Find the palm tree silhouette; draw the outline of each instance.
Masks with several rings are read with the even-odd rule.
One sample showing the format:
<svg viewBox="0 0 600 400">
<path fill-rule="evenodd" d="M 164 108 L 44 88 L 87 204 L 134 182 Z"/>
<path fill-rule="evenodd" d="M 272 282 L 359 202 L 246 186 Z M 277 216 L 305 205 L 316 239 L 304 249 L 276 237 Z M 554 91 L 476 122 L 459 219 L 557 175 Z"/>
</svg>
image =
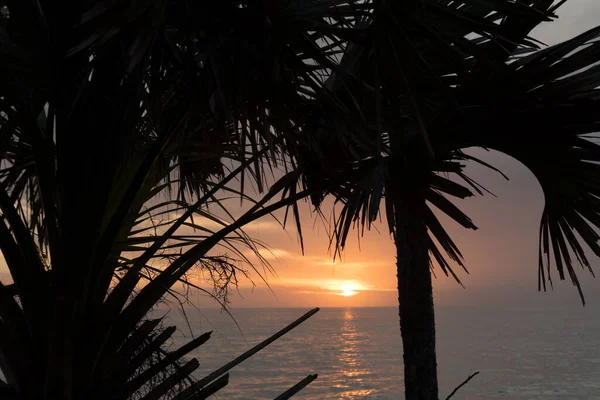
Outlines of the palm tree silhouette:
<svg viewBox="0 0 600 400">
<path fill-rule="evenodd" d="M 437 209 L 465 228 L 477 229 L 470 218 L 449 200 L 485 194 L 485 188 L 464 173 L 465 162 L 475 162 L 500 172 L 489 164 L 462 151 L 470 146 L 494 149 L 516 158 L 534 173 L 544 191 L 545 205 L 540 228 L 539 285 L 545 290 L 551 279 L 550 258 L 552 253 L 560 280 L 569 276 L 584 302 L 572 255 L 594 275 L 583 248 L 584 243 L 598 256 L 598 188 L 597 183 L 599 148 L 591 135 L 597 130 L 596 108 L 598 79 L 598 29 L 593 29 L 569 41 L 540 50 L 527 35 L 540 22 L 548 20 L 563 2 L 541 1 L 530 4 L 489 2 L 455 5 L 453 12 L 463 11 L 470 21 L 453 27 L 441 17 L 441 2 L 423 2 L 423 9 L 409 10 L 419 16 L 396 36 L 388 29 L 381 29 L 379 37 L 367 46 L 346 52 L 346 74 L 357 78 L 350 83 L 340 74 L 330 76 L 328 84 L 349 108 L 355 105 L 365 124 L 355 127 L 356 134 L 377 143 L 375 150 L 357 159 L 339 157 L 342 148 L 330 142 L 322 144 L 323 158 L 353 170 L 351 177 L 330 191 L 344 205 L 335 222 L 334 242 L 342 249 L 352 225 L 368 226 L 378 218 L 383 199 L 389 228 L 397 249 L 397 271 L 400 325 L 404 352 L 406 400 L 438 399 L 434 309 L 430 269 L 435 261 L 445 273 L 460 281 L 450 263 L 465 268 L 461 253 L 432 210 Z M 395 16 L 402 6 L 381 2 L 380 12 Z M 363 90 L 347 87 L 361 81 Z M 375 33 L 378 21 L 375 16 L 372 24 Z"/>
</svg>

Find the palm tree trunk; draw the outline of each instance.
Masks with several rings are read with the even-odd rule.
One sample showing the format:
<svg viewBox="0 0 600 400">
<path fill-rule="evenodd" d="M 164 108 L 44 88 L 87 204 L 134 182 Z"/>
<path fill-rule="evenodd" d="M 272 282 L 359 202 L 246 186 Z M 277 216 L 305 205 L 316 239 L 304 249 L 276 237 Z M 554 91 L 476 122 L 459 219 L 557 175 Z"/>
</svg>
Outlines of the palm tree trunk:
<svg viewBox="0 0 600 400">
<path fill-rule="evenodd" d="M 397 253 L 397 271 L 400 327 L 403 345 L 405 396 L 405 400 L 438 400 L 437 364 L 436 360 L 434 308 L 431 277 L 427 244 L 428 235 L 422 212 L 426 205 L 423 190 L 405 192 L 400 196 L 394 196 L 395 234 L 395 242 Z"/>
</svg>

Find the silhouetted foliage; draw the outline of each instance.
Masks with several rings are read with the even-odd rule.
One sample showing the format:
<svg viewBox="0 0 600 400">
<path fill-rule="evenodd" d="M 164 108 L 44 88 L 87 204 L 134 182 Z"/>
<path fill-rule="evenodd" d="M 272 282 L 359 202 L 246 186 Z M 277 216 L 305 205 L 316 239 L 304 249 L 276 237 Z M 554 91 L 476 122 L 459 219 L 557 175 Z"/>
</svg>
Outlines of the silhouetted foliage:
<svg viewBox="0 0 600 400">
<path fill-rule="evenodd" d="M 2 384 L 7 397 L 23 399 L 141 398 L 202 398 L 224 386 L 228 377 L 220 375 L 188 392 L 177 391 L 199 362 L 182 358 L 209 337 L 204 335 L 168 354 L 161 346 L 174 330 L 157 328 L 158 321 L 145 319 L 148 312 L 167 295 L 178 296 L 176 285 L 197 286 L 185 276 L 196 267 L 209 273 L 217 300 L 226 301 L 227 290 L 245 270 L 237 261 L 248 262 L 247 249 L 263 261 L 258 251 L 262 245 L 243 232 L 242 226 L 308 195 L 297 168 L 277 180 L 262 197 L 251 199 L 245 192 L 244 182 L 251 181 L 262 192 L 266 166 L 293 162 L 293 158 L 284 159 L 280 149 L 307 148 L 293 123 L 291 106 L 305 106 L 305 97 L 288 95 L 301 84 L 279 79 L 281 88 L 270 94 L 258 85 L 266 79 L 256 71 L 271 72 L 276 62 L 304 62 L 293 51 L 286 60 L 276 53 L 265 59 L 265 44 L 275 36 L 269 31 L 242 49 L 240 40 L 255 28 L 238 23 L 255 11 L 228 4 L 204 7 L 195 2 L 153 1 L 138 3 L 101 1 L 73 4 L 69 7 L 44 1 L 2 1 L 0 24 L 0 209 L 0 245 L 13 283 L 0 286 L 0 362 L 6 381 Z M 250 209 L 237 219 L 228 211 L 225 199 L 233 194 L 251 203 Z M 233 222 L 213 214 L 215 208 L 234 218 Z M 246 61 L 247 69 L 238 69 L 240 57 Z M 229 183 L 240 178 L 241 189 Z M 275 99 L 280 109 L 268 109 Z M 247 23 L 266 24 L 250 18 Z"/>
<path fill-rule="evenodd" d="M 463 266 L 461 253 L 431 210 L 430 204 L 463 226 L 474 230 L 475 224 L 448 199 L 483 194 L 484 188 L 463 173 L 465 161 L 484 163 L 461 151 L 470 146 L 493 148 L 513 156 L 530 168 L 542 185 L 546 202 L 540 233 L 540 285 L 550 278 L 551 251 L 561 279 L 567 275 L 579 287 L 569 246 L 583 265 L 589 265 L 573 229 L 596 254 L 600 253 L 594 228 L 598 227 L 597 145 L 583 136 L 596 131 L 597 29 L 563 44 L 541 50 L 528 32 L 541 22 L 551 20 L 562 1 L 452 0 L 351 0 L 195 1 L 149 0 L 141 2 L 86 1 L 63 6 L 44 0 L 1 0 L 0 5 L 0 209 L 0 246 L 15 284 L 0 287 L 1 344 L 8 391 L 22 398 L 80 398 L 95 393 L 116 353 L 144 324 L 147 312 L 179 283 L 194 285 L 185 276 L 195 266 L 211 272 L 217 295 L 224 299 L 227 287 L 244 271 L 231 257 L 250 262 L 240 245 L 260 257 L 259 245 L 240 229 L 248 223 L 281 208 L 290 207 L 301 237 L 297 200 L 308 196 L 317 208 L 328 193 L 343 203 L 333 239 L 341 248 L 353 223 L 367 226 L 378 217 L 381 200 L 398 249 L 401 296 L 412 295 L 400 304 L 407 364 L 424 362 L 424 369 L 406 376 L 407 398 L 437 398 L 430 258 L 458 280 L 449 260 Z M 227 208 L 225 197 L 232 195 L 248 200 L 253 206 L 237 219 Z M 195 367 L 189 362 L 152 388 L 155 396 Z M 265 191 L 266 176 L 278 168 L 284 175 Z M 148 344 L 167 331 L 149 331 L 145 336 Z M 263 195 L 249 199 L 247 188 L 251 183 Z M 414 336 L 424 322 L 428 335 Z M 210 389 L 217 390 L 228 379 L 220 378 Z M 208 205 L 231 218 L 219 218 Z M 221 246 L 231 255 L 215 252 Z"/>
</svg>

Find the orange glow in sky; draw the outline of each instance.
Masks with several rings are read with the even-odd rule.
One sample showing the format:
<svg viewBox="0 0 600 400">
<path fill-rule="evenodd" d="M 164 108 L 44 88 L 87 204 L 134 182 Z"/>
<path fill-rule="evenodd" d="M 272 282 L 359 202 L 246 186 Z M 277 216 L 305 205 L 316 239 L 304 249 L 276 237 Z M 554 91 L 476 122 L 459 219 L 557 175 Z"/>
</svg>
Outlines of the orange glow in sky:
<svg viewBox="0 0 600 400">
<path fill-rule="evenodd" d="M 346 297 L 349 297 L 358 294 L 358 291 L 360 288 L 358 284 L 351 282 L 346 282 L 348 283 L 343 283 L 339 288 L 339 295 Z"/>
<path fill-rule="evenodd" d="M 353 288 L 346 287 L 344 288 L 342 288 L 342 290 L 341 295 L 347 297 L 352 296 L 358 293 L 357 291 L 353 290 L 351 289 Z"/>
<path fill-rule="evenodd" d="M 509 182 L 494 172 L 471 165 L 466 166 L 468 174 L 498 196 L 476 196 L 463 200 L 452 200 L 455 204 L 466 212 L 480 229 L 466 230 L 447 217 L 440 214 L 440 221 L 463 253 L 469 273 L 452 263 L 464 287 L 445 275 L 438 265 L 434 267 L 434 298 L 436 305 L 506 304 L 509 300 L 517 304 L 539 300 L 540 304 L 550 304 L 550 302 L 579 304 L 577 294 L 568 282 L 561 282 L 555 289 L 555 293 L 537 293 L 538 240 L 543 194 L 532 174 L 510 158 L 499 153 L 472 150 L 474 154 L 499 167 L 511 177 Z M 231 299 L 234 307 L 350 307 L 397 306 L 398 298 L 396 275 L 396 251 L 385 221 L 385 215 L 363 234 L 357 228 L 351 232 L 341 257 L 333 258 L 328 229 L 312 213 L 310 204 L 301 202 L 299 206 L 303 233 L 304 255 L 300 250 L 298 237 L 291 224 L 285 231 L 271 219 L 265 218 L 244 229 L 251 236 L 269 245 L 269 249 L 260 254 L 271 263 L 274 273 L 265 275 L 269 287 L 255 274 L 251 274 L 255 285 L 242 281 L 240 285 L 240 297 Z M 588 273 L 580 272 L 582 284 L 588 287 L 586 297 L 600 292 L 600 280 L 591 280 Z M 600 261 L 589 253 L 597 271 Z M 249 251 L 245 255 L 255 262 L 255 258 Z M 324 211 L 331 209 L 331 204 L 325 205 Z"/>
</svg>

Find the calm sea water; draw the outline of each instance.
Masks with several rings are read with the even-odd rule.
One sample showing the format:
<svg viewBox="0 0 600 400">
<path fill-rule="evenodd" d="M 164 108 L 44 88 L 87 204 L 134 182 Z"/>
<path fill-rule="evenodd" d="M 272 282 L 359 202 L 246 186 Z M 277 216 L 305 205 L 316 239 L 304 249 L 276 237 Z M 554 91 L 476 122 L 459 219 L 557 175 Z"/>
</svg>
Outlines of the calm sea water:
<svg viewBox="0 0 600 400">
<path fill-rule="evenodd" d="M 580 308 L 564 310 L 545 310 L 462 308 L 442 308 L 437 309 L 438 361 L 440 381 L 440 397 L 445 398 L 453 388 L 476 370 L 481 373 L 458 392 L 454 399 L 556 400 L 561 399 L 600 400 L 600 317 L 597 310 Z M 318 373 L 320 377 L 298 395 L 297 399 L 402 399 L 402 355 L 396 308 L 338 308 L 322 310 L 302 325 L 231 371 L 230 385 L 218 393 L 220 399 L 272 399 L 310 373 Z M 241 333 L 229 316 L 217 310 L 188 310 L 188 318 L 195 334 L 214 329 L 211 340 L 195 353 L 201 364 L 197 376 L 201 377 L 224 364 L 302 315 L 307 310 L 297 309 L 235 309 L 233 313 L 241 329 Z M 181 327 L 172 345 L 176 347 L 191 337 L 179 312 L 171 310 L 165 323 Z"/>
</svg>

